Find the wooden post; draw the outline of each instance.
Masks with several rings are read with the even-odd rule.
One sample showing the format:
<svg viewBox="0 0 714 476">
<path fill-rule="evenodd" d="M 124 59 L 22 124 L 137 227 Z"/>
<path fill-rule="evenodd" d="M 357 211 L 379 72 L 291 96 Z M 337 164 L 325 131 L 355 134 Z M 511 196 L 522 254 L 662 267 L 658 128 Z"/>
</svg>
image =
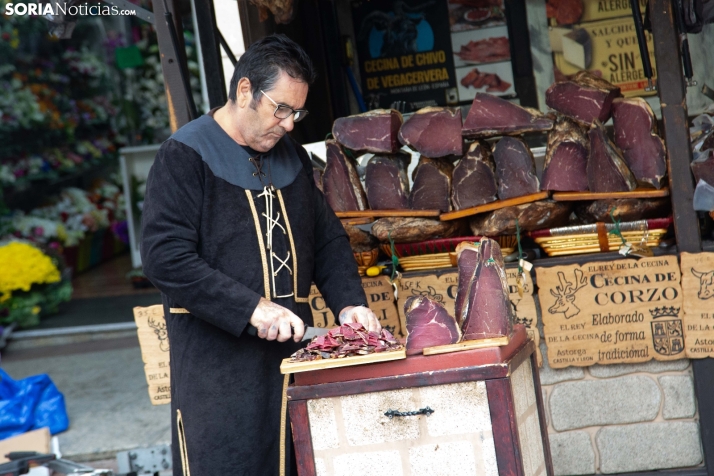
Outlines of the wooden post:
<svg viewBox="0 0 714 476">
<path fill-rule="evenodd" d="M 186 95 L 180 72 L 181 64 L 186 62 L 183 38 L 183 29 L 175 0 L 167 0 L 168 10 L 172 13 L 179 43 L 176 47 L 179 53 L 178 58 L 175 52 L 164 16 L 165 12 L 163 1 L 159 0 L 153 2 L 156 30 L 165 88 L 167 97 L 170 126 L 173 132 L 190 121 L 189 109 Z"/>
</svg>

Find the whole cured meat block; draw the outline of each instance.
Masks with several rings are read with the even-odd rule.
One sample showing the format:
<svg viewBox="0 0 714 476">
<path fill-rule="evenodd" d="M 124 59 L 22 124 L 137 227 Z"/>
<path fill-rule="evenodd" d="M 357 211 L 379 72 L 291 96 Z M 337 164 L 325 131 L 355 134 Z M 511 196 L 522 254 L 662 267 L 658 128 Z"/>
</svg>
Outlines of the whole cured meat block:
<svg viewBox="0 0 714 476">
<path fill-rule="evenodd" d="M 386 217 L 375 221 L 372 228 L 372 233 L 381 243 L 389 243 L 389 234 L 395 243 L 411 243 L 440 238 L 449 238 L 455 236 L 461 231 L 462 225 L 458 220 L 450 221 L 442 221 L 422 218 L 402 217 Z"/>
<path fill-rule="evenodd" d="M 378 246 L 378 242 L 374 236 L 367 232 L 358 228 L 355 226 L 343 223 L 343 226 L 348 236 L 353 252 L 359 253 L 369 251 L 377 247 Z"/>
<path fill-rule="evenodd" d="M 461 313 L 461 327 L 464 340 L 471 340 L 492 338 L 510 335 L 513 325 L 513 310 L 509 297 L 507 281 L 504 264 L 500 248 L 496 241 L 484 238 L 481 243 L 473 276 L 468 287 L 468 295 Z"/>
<path fill-rule="evenodd" d="M 695 178 L 696 183 L 703 179 L 708 185 L 714 186 L 714 151 L 709 151 L 709 153 L 701 153 L 690 165 L 692 171 Z"/>
<path fill-rule="evenodd" d="M 401 143 L 408 146 L 425 156 L 435 158 L 453 155 L 461 155 L 463 151 L 463 139 L 461 135 L 462 121 L 460 108 L 427 107 L 417 111 L 414 115 L 403 124 L 399 132 L 399 139 Z"/>
<path fill-rule="evenodd" d="M 325 170 L 323 176 L 323 191 L 330 206 L 336 212 L 363 210 L 368 208 L 366 196 L 361 184 L 354 160 L 347 157 L 339 144 L 333 140 L 326 140 L 327 149 Z"/>
<path fill-rule="evenodd" d="M 413 184 L 409 199 L 409 208 L 413 209 L 430 210 L 450 211 L 451 207 L 450 202 L 451 185 L 454 166 L 451 162 L 445 159 L 434 159 L 422 156 L 412 175 L 413 180 Z"/>
<path fill-rule="evenodd" d="M 498 180 L 498 197 L 502 200 L 521 196 L 536 193 L 541 189 L 536 173 L 535 161 L 530 149 L 521 138 L 503 137 L 495 146 L 493 152 Z"/>
<path fill-rule="evenodd" d="M 360 114 L 336 119 L 333 124 L 332 133 L 336 141 L 346 148 L 354 150 L 385 154 L 392 154 L 397 152 L 401 146 L 398 139 L 399 130 L 402 125 L 403 119 L 398 111 L 391 109 L 378 109 Z"/>
<path fill-rule="evenodd" d="M 655 116 L 647 102 L 641 98 L 616 98 L 612 104 L 612 113 L 614 125 L 614 142 L 622 150 L 625 160 L 638 182 L 650 185 L 659 190 L 662 186 L 662 182 L 667 170 L 666 163 L 666 155 L 664 142 L 657 134 Z"/>
<path fill-rule="evenodd" d="M 590 155 L 587 166 L 587 173 L 589 190 L 593 192 L 620 192 L 634 190 L 637 185 L 636 179 L 628 167 L 620 151 L 610 140 L 603 126 L 599 121 L 595 120 L 589 132 L 590 146 Z"/>
<path fill-rule="evenodd" d="M 611 223 L 612 219 L 610 215 L 611 211 L 617 220 L 625 222 L 646 219 L 668 217 L 671 213 L 671 203 L 670 198 L 631 199 L 612 199 L 596 200 L 589 203 L 579 204 L 575 210 L 575 214 L 586 223 L 602 222 Z"/>
<path fill-rule="evenodd" d="M 365 183 L 367 198 L 372 210 L 399 209 L 409 209 L 409 185 L 407 173 L 407 168 L 411 160 L 411 155 L 402 153 L 395 155 L 376 155 L 370 159 L 366 168 Z"/>
<path fill-rule="evenodd" d="M 456 248 L 458 271 L 458 277 L 457 292 L 454 306 L 455 316 L 458 324 L 461 326 L 462 310 L 468 294 L 469 284 L 473 276 L 478 260 L 479 245 L 468 242 L 461 242 Z"/>
<path fill-rule="evenodd" d="M 313 178 L 317 187 L 320 191 L 323 191 L 323 171 L 317 168 L 313 168 Z"/>
<path fill-rule="evenodd" d="M 556 122 L 554 130 L 549 133 L 541 186 L 541 190 L 564 191 L 588 191 L 587 168 L 587 163 L 589 152 L 589 140 L 580 126 L 564 116 L 560 116 Z"/>
<path fill-rule="evenodd" d="M 586 71 L 580 71 L 573 76 L 571 80 L 553 83 L 546 92 L 546 104 L 553 109 L 571 118 L 588 127 L 596 119 L 604 123 L 610 118 L 612 101 L 621 96 L 620 88 Z"/>
<path fill-rule="evenodd" d="M 441 304 L 425 296 L 412 296 L 405 302 L 405 310 L 407 332 L 406 347 L 406 355 L 422 354 L 423 348 L 458 343 L 461 338 L 461 332 L 454 319 Z"/>
<path fill-rule="evenodd" d="M 551 130 L 554 123 L 536 110 L 521 107 L 506 100 L 484 93 L 477 93 L 462 128 L 462 135 L 466 138 L 471 139 L 484 138 L 501 135 L 518 135 L 526 132 Z"/>
<path fill-rule="evenodd" d="M 492 212 L 478 215 L 471 219 L 470 224 L 471 231 L 476 235 L 495 236 L 505 234 L 516 234 L 516 229 L 515 223 L 517 218 L 521 231 L 530 231 L 567 225 L 572 206 L 571 202 L 558 202 L 550 200 L 543 200 L 516 206 L 506 207 Z"/>
<path fill-rule="evenodd" d="M 452 176 L 452 185 L 451 198 L 454 209 L 459 210 L 496 201 L 498 192 L 495 166 L 489 145 L 483 141 L 475 141 L 470 147 L 467 153 L 459 162 L 454 169 Z"/>
</svg>

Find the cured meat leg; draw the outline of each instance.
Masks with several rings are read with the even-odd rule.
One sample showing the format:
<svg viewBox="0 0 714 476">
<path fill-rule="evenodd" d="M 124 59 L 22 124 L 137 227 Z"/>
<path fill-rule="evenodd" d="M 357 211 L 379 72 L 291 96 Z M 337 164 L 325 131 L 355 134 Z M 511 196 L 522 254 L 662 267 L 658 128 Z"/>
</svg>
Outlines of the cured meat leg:
<svg viewBox="0 0 714 476">
<path fill-rule="evenodd" d="M 379 109 L 360 114 L 336 119 L 333 124 L 332 132 L 335 140 L 348 149 L 384 154 L 392 154 L 397 153 L 401 146 L 398 139 L 398 133 L 403 121 L 402 115 L 398 111 L 391 109 Z"/>
<path fill-rule="evenodd" d="M 535 161 L 530 149 L 522 139 L 511 137 L 503 137 L 496 145 L 493 152 L 498 180 L 498 198 L 503 200 L 539 192 L 540 186 L 536 173 Z"/>
<path fill-rule="evenodd" d="M 454 319 L 441 304 L 425 296 L 419 296 L 409 297 L 405 304 L 406 325 L 407 329 L 406 350 L 407 355 L 421 354 L 424 348 L 458 343 L 461 338 L 461 332 Z"/>
<path fill-rule="evenodd" d="M 611 116 L 611 106 L 614 99 L 621 96 L 620 88 L 586 71 L 580 71 L 568 81 L 557 82 L 550 86 L 546 93 L 546 104 L 553 109 L 569 117 L 585 126 L 589 126 L 596 118 L 604 124 Z"/>
<path fill-rule="evenodd" d="M 465 301 L 468 295 L 469 285 L 474 273 L 478 259 L 478 255 L 479 245 L 468 242 L 461 242 L 456 248 L 458 271 L 458 282 L 454 308 L 456 320 L 460 328 L 462 324 L 462 313 Z"/>
<path fill-rule="evenodd" d="M 616 192 L 629 191 L 635 189 L 637 185 L 636 179 L 628 167 L 620 151 L 610 140 L 603 126 L 599 121 L 595 120 L 589 132 L 590 146 L 590 155 L 587 166 L 587 172 L 589 188 L 591 192 Z"/>
<path fill-rule="evenodd" d="M 497 183 L 495 166 L 489 145 L 484 141 L 475 141 L 470 147 L 467 153 L 456 166 L 453 172 L 451 198 L 454 209 L 459 210 L 495 201 L 497 197 Z"/>
<path fill-rule="evenodd" d="M 477 93 L 465 121 L 461 134 L 468 139 L 486 138 L 501 135 L 519 135 L 526 132 L 539 131 L 547 131 L 553 128 L 553 122 L 535 110 L 521 107 L 503 99 L 484 93 Z"/>
<path fill-rule="evenodd" d="M 543 200 L 526 204 L 504 208 L 488 213 L 477 215 L 470 220 L 470 228 L 474 235 L 494 236 L 516 233 L 516 218 L 518 220 L 521 231 L 530 231 L 567 225 L 572 206 L 570 202 L 557 202 L 549 200 Z"/>
<path fill-rule="evenodd" d="M 664 141 L 657 134 L 655 116 L 647 102 L 641 98 L 616 98 L 612 104 L 612 113 L 614 125 L 614 142 L 622 150 L 625 160 L 638 182 L 650 185 L 657 189 L 661 189 L 663 180 L 667 172 L 666 161 L 666 154 Z"/>
<path fill-rule="evenodd" d="M 411 154 L 401 154 L 380 156 L 376 155 L 370 159 L 366 169 L 365 182 L 368 201 L 372 210 L 399 209 L 409 209 L 409 186 L 407 174 L 407 168 L 411 160 Z"/>
<path fill-rule="evenodd" d="M 323 176 L 323 190 L 329 205 L 335 211 L 349 211 L 364 210 L 368 208 L 367 200 L 358 175 L 355 161 L 347 157 L 338 143 L 333 140 L 326 140 L 327 149 L 325 170 Z"/>
<path fill-rule="evenodd" d="M 372 228 L 372 233 L 381 243 L 389 243 L 390 234 L 395 243 L 411 243 L 429 240 L 439 238 L 449 238 L 457 235 L 461 229 L 461 224 L 458 220 L 450 221 L 442 221 L 422 218 L 400 217 L 387 217 L 375 221 Z"/>
<path fill-rule="evenodd" d="M 452 155 L 461 155 L 463 151 L 463 139 L 461 135 L 462 121 L 460 108 L 427 107 L 419 110 L 408 120 L 403 124 L 399 132 L 399 141 L 427 157 L 437 158 Z"/>
<path fill-rule="evenodd" d="M 413 185 L 409 200 L 409 208 L 414 209 L 449 211 L 451 208 L 450 199 L 452 175 L 454 167 L 452 163 L 445 159 L 433 159 L 422 156 L 416 168 L 413 173 Z"/>
<path fill-rule="evenodd" d="M 589 152 L 589 141 L 579 124 L 561 115 L 556 122 L 554 130 L 549 133 L 543 174 L 541 186 L 541 190 L 564 191 L 588 191 L 587 164 Z"/>
</svg>

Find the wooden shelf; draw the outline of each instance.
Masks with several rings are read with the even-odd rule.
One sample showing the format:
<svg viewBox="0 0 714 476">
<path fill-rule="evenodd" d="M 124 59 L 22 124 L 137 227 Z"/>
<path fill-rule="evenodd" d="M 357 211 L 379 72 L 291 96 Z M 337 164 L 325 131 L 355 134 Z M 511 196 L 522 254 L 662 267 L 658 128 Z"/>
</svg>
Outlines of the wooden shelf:
<svg viewBox="0 0 714 476">
<path fill-rule="evenodd" d="M 444 213 L 440 215 L 440 220 L 445 221 L 452 220 L 495 210 L 512 206 L 516 206 L 549 198 L 549 191 L 543 191 L 534 194 L 526 195 L 505 200 L 499 200 L 489 203 L 472 207 L 465 209 Z"/>
<path fill-rule="evenodd" d="M 366 210 L 360 211 L 334 212 L 338 218 L 358 218 L 371 217 L 375 218 L 386 217 L 429 217 L 438 218 L 442 213 L 438 210 L 413 210 L 408 209 L 404 210 Z"/>
<path fill-rule="evenodd" d="M 433 355 L 456 352 L 491 347 L 498 347 L 507 345 L 510 341 L 509 336 L 503 336 L 503 337 L 464 341 L 454 344 L 429 347 L 423 349 L 423 355 Z"/>
<path fill-rule="evenodd" d="M 393 351 L 374 353 L 369 355 L 348 357 L 332 359 L 324 359 L 302 362 L 290 362 L 289 358 L 283 360 L 280 367 L 281 374 L 285 374 L 309 371 L 360 365 L 398 360 L 406 358 L 406 349 Z"/>
<path fill-rule="evenodd" d="M 607 193 L 589 192 L 554 192 L 552 198 L 556 201 L 572 201 L 591 200 L 614 199 L 637 198 L 656 198 L 669 196 L 669 189 L 666 187 L 661 189 L 636 189 L 632 191 L 624 192 L 611 192 Z"/>
<path fill-rule="evenodd" d="M 371 223 L 375 220 L 374 219 L 373 215 L 368 217 L 345 218 L 343 218 L 339 221 L 341 221 L 343 225 L 362 225 Z"/>
</svg>

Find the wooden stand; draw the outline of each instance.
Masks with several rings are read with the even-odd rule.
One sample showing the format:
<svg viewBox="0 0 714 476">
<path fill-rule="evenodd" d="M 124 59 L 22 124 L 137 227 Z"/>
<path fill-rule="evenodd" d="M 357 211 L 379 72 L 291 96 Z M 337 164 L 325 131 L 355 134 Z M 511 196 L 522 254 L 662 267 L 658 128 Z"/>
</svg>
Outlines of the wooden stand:
<svg viewBox="0 0 714 476">
<path fill-rule="evenodd" d="M 507 207 L 520 205 L 549 198 L 549 191 L 543 191 L 534 194 L 526 195 L 505 200 L 499 200 L 489 203 L 468 208 L 461 210 L 454 211 L 441 214 L 440 219 L 444 221 L 452 220 L 487 212 Z"/>
<path fill-rule="evenodd" d="M 345 369 L 330 369 L 296 374 L 287 394 L 299 476 L 312 476 L 317 474 L 330 475 L 340 474 L 365 475 L 375 473 L 373 465 L 378 464 L 382 474 L 429 473 L 438 468 L 440 473 L 452 476 L 495 474 L 504 475 L 553 475 L 534 341 L 528 339 L 524 326 L 516 326 L 516 331 L 507 345 L 428 356 L 411 356 L 406 359 Z"/>
<path fill-rule="evenodd" d="M 592 200 L 615 199 L 638 198 L 636 199 L 665 197 L 669 196 L 669 189 L 665 187 L 661 189 L 649 189 L 641 188 L 626 192 L 610 192 L 606 193 L 590 192 L 554 192 L 552 197 L 554 201 L 571 201 Z"/>
<path fill-rule="evenodd" d="M 440 216 L 441 212 L 438 210 L 414 210 L 409 209 L 405 210 L 369 210 L 357 211 L 335 212 L 336 216 L 339 218 L 355 218 L 370 217 L 374 218 L 387 217 L 414 217 L 437 218 Z"/>
</svg>

